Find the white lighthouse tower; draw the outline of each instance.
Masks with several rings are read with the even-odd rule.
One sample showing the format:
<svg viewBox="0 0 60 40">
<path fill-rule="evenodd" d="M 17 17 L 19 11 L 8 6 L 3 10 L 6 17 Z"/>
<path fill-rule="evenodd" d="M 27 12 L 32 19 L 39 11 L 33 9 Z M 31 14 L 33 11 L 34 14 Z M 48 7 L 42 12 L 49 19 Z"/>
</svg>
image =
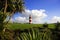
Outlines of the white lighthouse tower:
<svg viewBox="0 0 60 40">
<path fill-rule="evenodd" d="M 32 18 L 30 14 L 29 17 L 29 24 L 32 24 Z"/>
</svg>

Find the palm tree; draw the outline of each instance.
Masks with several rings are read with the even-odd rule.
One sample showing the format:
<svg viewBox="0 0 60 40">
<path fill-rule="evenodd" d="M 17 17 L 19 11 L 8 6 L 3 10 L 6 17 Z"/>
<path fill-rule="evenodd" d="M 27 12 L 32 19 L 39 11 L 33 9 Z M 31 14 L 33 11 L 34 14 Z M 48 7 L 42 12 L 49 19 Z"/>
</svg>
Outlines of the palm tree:
<svg viewBox="0 0 60 40">
<path fill-rule="evenodd" d="M 21 14 L 23 10 L 24 12 L 24 4 L 23 0 L 0 0 L 0 23 L 1 27 L 4 27 L 4 20 L 8 17 L 6 16 L 9 16 L 9 19 L 5 24 L 7 24 L 15 12 L 21 12 Z M 2 25 L 1 26 L 1 24 L 2 24 Z M 1 29 L 1 28 L 0 27 L 0 29 Z M 3 28 L 2 29 L 3 31 Z"/>
</svg>

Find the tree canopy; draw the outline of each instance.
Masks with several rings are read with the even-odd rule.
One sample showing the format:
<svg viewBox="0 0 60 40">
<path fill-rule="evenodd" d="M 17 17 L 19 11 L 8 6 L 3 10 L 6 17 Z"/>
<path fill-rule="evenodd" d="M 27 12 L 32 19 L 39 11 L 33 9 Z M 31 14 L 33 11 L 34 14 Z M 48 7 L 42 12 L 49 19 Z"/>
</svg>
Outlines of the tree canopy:
<svg viewBox="0 0 60 40">
<path fill-rule="evenodd" d="M 10 19 L 13 15 L 15 12 L 21 12 L 24 11 L 24 1 L 23 0 L 0 0 L 0 24 L 1 26 L 0 27 L 3 27 L 4 24 L 4 20 L 7 18 L 7 16 L 9 16 L 9 20 L 6 23 L 8 23 Z M 1 24 L 2 24 L 2 25 Z"/>
</svg>

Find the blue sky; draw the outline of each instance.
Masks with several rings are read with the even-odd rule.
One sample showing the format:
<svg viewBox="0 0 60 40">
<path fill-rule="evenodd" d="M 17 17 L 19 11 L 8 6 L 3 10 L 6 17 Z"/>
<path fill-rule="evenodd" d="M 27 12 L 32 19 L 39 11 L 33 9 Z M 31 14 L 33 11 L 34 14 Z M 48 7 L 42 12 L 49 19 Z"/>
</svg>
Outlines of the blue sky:
<svg viewBox="0 0 60 40">
<path fill-rule="evenodd" d="M 44 13 L 48 16 L 45 18 L 44 17 L 44 21 L 49 21 L 53 20 L 57 21 L 55 20 L 56 18 L 58 22 L 60 19 L 60 0 L 24 0 L 25 2 L 24 6 L 26 7 L 24 8 L 30 11 L 31 10 L 38 10 L 43 9 L 47 12 Z M 22 15 L 25 16 L 22 14 L 15 14 L 14 17 L 16 17 L 20 16 L 21 18 Z M 25 15 L 26 15 L 26 14 L 25 13 Z"/>
<path fill-rule="evenodd" d="M 55 16 L 53 15 L 60 16 L 60 0 L 25 0 L 25 4 L 26 8 L 31 10 L 34 9 L 44 9 L 49 13 L 46 13 L 50 16 Z"/>
</svg>

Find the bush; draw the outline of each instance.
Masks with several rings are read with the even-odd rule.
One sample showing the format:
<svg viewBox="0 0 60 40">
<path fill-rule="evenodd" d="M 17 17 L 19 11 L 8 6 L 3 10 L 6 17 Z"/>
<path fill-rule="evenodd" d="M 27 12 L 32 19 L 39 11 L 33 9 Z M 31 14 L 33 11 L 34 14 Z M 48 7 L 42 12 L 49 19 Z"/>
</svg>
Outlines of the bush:
<svg viewBox="0 0 60 40">
<path fill-rule="evenodd" d="M 42 27 L 47 28 L 48 26 L 48 24 L 46 23 L 42 25 L 44 26 Z"/>
</svg>

